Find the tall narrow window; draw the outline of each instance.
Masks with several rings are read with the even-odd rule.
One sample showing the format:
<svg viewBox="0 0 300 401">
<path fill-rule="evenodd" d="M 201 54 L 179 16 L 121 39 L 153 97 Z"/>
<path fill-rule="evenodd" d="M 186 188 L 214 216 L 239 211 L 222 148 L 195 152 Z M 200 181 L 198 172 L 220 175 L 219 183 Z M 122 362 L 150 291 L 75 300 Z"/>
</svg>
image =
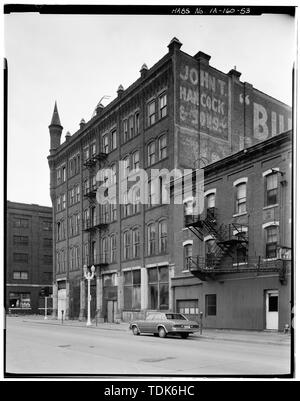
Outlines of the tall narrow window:
<svg viewBox="0 0 300 401">
<path fill-rule="evenodd" d="M 123 217 L 128 217 L 130 214 L 130 203 L 128 201 L 128 195 L 126 192 L 123 196 Z"/>
<path fill-rule="evenodd" d="M 138 170 L 139 168 L 139 164 L 140 160 L 139 155 L 139 151 L 135 151 L 137 152 L 134 152 L 132 157 L 133 159 L 133 169 Z"/>
<path fill-rule="evenodd" d="M 266 228 L 266 257 L 267 259 L 271 258 L 275 258 L 277 257 L 277 253 L 278 233 L 278 227 L 276 226 L 271 226 Z"/>
<path fill-rule="evenodd" d="M 166 253 L 167 251 L 167 235 L 168 237 L 167 230 L 167 222 L 166 220 L 159 222 L 159 252 L 162 253 Z"/>
<path fill-rule="evenodd" d="M 113 221 L 117 220 L 117 209 L 116 198 L 112 198 L 111 205 L 111 220 Z"/>
<path fill-rule="evenodd" d="M 117 148 L 117 133 L 115 129 L 111 132 L 111 149 L 113 150 Z"/>
<path fill-rule="evenodd" d="M 110 256 L 111 263 L 115 263 L 116 261 L 116 234 L 112 234 L 110 238 L 110 246 L 111 258 Z"/>
<path fill-rule="evenodd" d="M 103 136 L 103 152 L 106 154 L 110 153 L 109 152 L 109 139 L 107 134 Z"/>
<path fill-rule="evenodd" d="M 94 141 L 91 145 L 91 157 L 94 157 L 96 154 L 96 144 Z"/>
<path fill-rule="evenodd" d="M 149 103 L 147 108 L 148 114 L 148 126 L 150 126 L 154 124 L 155 122 L 155 100 L 154 100 Z"/>
<path fill-rule="evenodd" d="M 169 309 L 169 275 L 168 266 L 164 266 L 162 267 L 148 268 L 148 305 L 149 309 L 158 310 L 165 310 Z"/>
<path fill-rule="evenodd" d="M 135 310 L 140 309 L 141 305 L 141 270 L 134 270 L 132 271 L 128 271 L 124 272 L 124 306 L 125 310 Z"/>
<path fill-rule="evenodd" d="M 130 259 L 131 254 L 130 256 L 131 240 L 131 233 L 130 231 L 126 231 L 123 236 L 124 240 L 124 258 L 125 260 Z"/>
<path fill-rule="evenodd" d="M 133 231 L 133 258 L 139 258 L 140 256 L 140 240 L 139 229 L 137 228 L 136 227 Z"/>
<path fill-rule="evenodd" d="M 62 197 L 62 209 L 63 211 L 66 207 L 66 194 L 63 194 Z"/>
<path fill-rule="evenodd" d="M 84 148 L 83 151 L 84 161 L 88 160 L 89 158 L 89 148 L 88 146 Z"/>
<path fill-rule="evenodd" d="M 217 312 L 217 299 L 216 294 L 207 294 L 209 295 L 205 295 L 205 312 L 206 316 L 216 316 Z"/>
<path fill-rule="evenodd" d="M 58 186 L 61 182 L 61 168 L 58 168 L 56 172 L 57 176 L 57 184 Z"/>
<path fill-rule="evenodd" d="M 205 259 L 206 267 L 213 267 L 214 265 L 216 256 L 215 251 L 215 241 L 214 239 L 210 239 L 206 241 L 205 242 Z"/>
<path fill-rule="evenodd" d="M 123 134 L 124 142 L 127 142 L 129 138 L 128 129 L 128 121 L 126 118 L 123 122 Z"/>
<path fill-rule="evenodd" d="M 138 135 L 140 132 L 140 114 L 138 111 L 135 115 L 135 135 Z"/>
<path fill-rule="evenodd" d="M 166 135 L 164 135 L 159 138 L 159 160 L 161 160 L 167 157 L 167 142 Z"/>
<path fill-rule="evenodd" d="M 246 211 L 246 183 L 243 182 L 243 183 L 238 184 L 236 187 L 236 192 L 235 209 L 235 213 L 238 214 L 245 213 Z"/>
<path fill-rule="evenodd" d="M 132 138 L 134 135 L 134 120 L 133 116 L 130 116 L 128 120 L 129 126 L 129 138 Z"/>
<path fill-rule="evenodd" d="M 192 250 L 193 245 L 191 244 L 186 244 L 184 247 L 184 270 L 189 270 L 191 266 Z"/>
<path fill-rule="evenodd" d="M 133 194 L 132 211 L 133 214 L 139 213 L 140 211 L 140 188 L 136 188 L 135 190 L 134 188 Z"/>
<path fill-rule="evenodd" d="M 79 202 L 80 200 L 80 185 L 79 184 L 75 187 L 76 191 L 76 202 Z"/>
<path fill-rule="evenodd" d="M 149 151 L 147 151 L 148 157 L 148 164 L 149 166 L 155 163 L 156 159 L 155 161 L 155 141 L 152 141 L 148 146 L 147 150 Z"/>
<path fill-rule="evenodd" d="M 108 259 L 108 238 L 106 237 L 102 239 L 102 261 L 103 263 L 107 263 L 109 262 Z"/>
<path fill-rule="evenodd" d="M 167 96 L 165 92 L 164 94 L 160 96 L 159 101 L 159 110 L 160 118 L 162 118 L 166 116 L 167 114 Z"/>
<path fill-rule="evenodd" d="M 215 219 L 215 193 L 210 193 L 206 198 L 206 209 L 207 217 L 211 219 Z"/>
<path fill-rule="evenodd" d="M 267 206 L 274 205 L 278 203 L 278 173 L 276 172 L 274 173 L 268 174 L 265 178 L 265 206 Z"/>
<path fill-rule="evenodd" d="M 65 182 L 66 180 L 66 168 L 64 165 L 62 168 L 62 182 Z"/>
<path fill-rule="evenodd" d="M 155 239 L 156 241 L 155 234 L 155 224 L 153 223 L 148 225 L 147 233 L 148 241 L 148 255 L 150 256 L 155 254 Z"/>
</svg>

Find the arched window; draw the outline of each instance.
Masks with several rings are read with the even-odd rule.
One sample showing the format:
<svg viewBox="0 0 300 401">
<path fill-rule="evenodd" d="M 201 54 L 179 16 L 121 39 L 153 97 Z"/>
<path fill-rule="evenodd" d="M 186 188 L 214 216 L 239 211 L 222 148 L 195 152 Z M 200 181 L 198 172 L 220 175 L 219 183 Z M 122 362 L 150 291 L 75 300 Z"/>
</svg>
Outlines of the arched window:
<svg viewBox="0 0 300 401">
<path fill-rule="evenodd" d="M 155 141 L 153 141 L 149 143 L 147 148 L 148 162 L 148 166 L 149 166 L 155 163 L 156 159 L 155 150 Z"/>
<path fill-rule="evenodd" d="M 166 253 L 167 251 L 167 235 L 168 237 L 167 228 L 167 220 L 164 220 L 159 222 L 159 253 Z"/>
<path fill-rule="evenodd" d="M 123 235 L 124 251 L 124 258 L 125 260 L 130 259 L 131 254 L 130 250 L 131 246 L 131 233 L 128 229 L 128 231 L 125 231 Z"/>
<path fill-rule="evenodd" d="M 139 230 L 140 229 L 136 228 L 132 230 L 133 236 L 133 258 L 139 258 L 140 256 L 140 235 Z"/>
<path fill-rule="evenodd" d="M 191 265 L 191 260 L 193 251 L 193 247 L 192 243 L 189 243 L 184 245 L 184 270 L 189 270 Z"/>
<path fill-rule="evenodd" d="M 133 196 L 132 209 L 132 213 L 135 214 L 140 212 L 140 188 L 135 188 L 133 191 Z"/>
<path fill-rule="evenodd" d="M 103 238 L 102 239 L 102 262 L 104 263 L 108 263 L 108 239 L 109 238 L 105 237 Z"/>
<path fill-rule="evenodd" d="M 112 234 L 110 238 L 110 257 L 111 263 L 115 263 L 116 261 L 116 234 Z"/>
<path fill-rule="evenodd" d="M 150 256 L 155 254 L 155 242 L 156 238 L 155 225 L 156 224 L 152 223 L 148 225 L 147 230 L 148 249 L 148 255 Z"/>
</svg>

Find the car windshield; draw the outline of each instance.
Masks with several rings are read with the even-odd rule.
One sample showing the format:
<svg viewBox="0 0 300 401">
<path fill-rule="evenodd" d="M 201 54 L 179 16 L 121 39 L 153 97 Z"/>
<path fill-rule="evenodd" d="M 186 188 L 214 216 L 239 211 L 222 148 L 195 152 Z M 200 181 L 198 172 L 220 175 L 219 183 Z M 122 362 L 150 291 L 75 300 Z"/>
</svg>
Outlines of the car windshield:
<svg viewBox="0 0 300 401">
<path fill-rule="evenodd" d="M 187 320 L 182 314 L 176 313 L 168 313 L 170 314 L 166 314 L 166 318 L 169 320 Z"/>
</svg>

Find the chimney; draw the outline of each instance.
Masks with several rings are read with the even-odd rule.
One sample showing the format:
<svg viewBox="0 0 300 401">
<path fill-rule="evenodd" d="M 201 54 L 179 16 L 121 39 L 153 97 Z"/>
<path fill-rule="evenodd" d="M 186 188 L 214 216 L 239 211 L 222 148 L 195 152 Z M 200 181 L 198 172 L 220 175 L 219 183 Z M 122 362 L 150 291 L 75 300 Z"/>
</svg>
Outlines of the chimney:
<svg viewBox="0 0 300 401">
<path fill-rule="evenodd" d="M 211 56 L 201 51 L 199 51 L 194 57 L 196 60 L 203 64 L 208 65 L 209 65 L 209 61 L 211 58 Z"/>
<path fill-rule="evenodd" d="M 147 74 L 148 68 L 146 64 L 144 63 L 141 68 L 140 70 L 141 78 L 144 78 Z"/>
<path fill-rule="evenodd" d="M 70 132 L 68 131 L 67 130 L 65 137 L 65 141 L 68 142 L 70 140 L 71 136 Z"/>
<path fill-rule="evenodd" d="M 240 79 L 241 74 L 240 72 L 236 70 L 236 66 L 235 68 L 230 70 L 227 75 L 228 75 L 234 78 L 239 81 Z"/>
<path fill-rule="evenodd" d="M 86 123 L 84 119 L 82 118 L 79 125 L 80 125 L 80 129 L 83 129 Z"/>
<path fill-rule="evenodd" d="M 180 49 L 182 45 L 182 44 L 175 36 L 171 41 L 168 46 L 169 49 L 169 53 L 173 54 L 176 50 L 180 50 Z"/>
<path fill-rule="evenodd" d="M 121 97 L 122 96 L 124 91 L 124 87 L 121 85 L 120 84 L 117 91 L 118 97 Z"/>
</svg>

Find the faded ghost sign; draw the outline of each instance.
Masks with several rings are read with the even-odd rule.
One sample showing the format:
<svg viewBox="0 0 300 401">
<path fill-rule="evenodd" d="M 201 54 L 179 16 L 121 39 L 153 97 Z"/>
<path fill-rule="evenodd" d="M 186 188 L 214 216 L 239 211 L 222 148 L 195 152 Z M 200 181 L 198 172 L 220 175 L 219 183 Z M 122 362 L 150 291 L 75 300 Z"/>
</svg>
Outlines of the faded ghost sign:
<svg viewBox="0 0 300 401">
<path fill-rule="evenodd" d="M 185 124 L 189 124 L 197 129 L 200 122 L 200 130 L 214 136 L 224 139 L 228 139 L 228 108 L 227 95 L 228 89 L 227 82 L 219 77 L 217 73 L 213 75 L 207 71 L 198 69 L 187 64 L 182 64 L 180 74 L 180 121 Z"/>
</svg>

